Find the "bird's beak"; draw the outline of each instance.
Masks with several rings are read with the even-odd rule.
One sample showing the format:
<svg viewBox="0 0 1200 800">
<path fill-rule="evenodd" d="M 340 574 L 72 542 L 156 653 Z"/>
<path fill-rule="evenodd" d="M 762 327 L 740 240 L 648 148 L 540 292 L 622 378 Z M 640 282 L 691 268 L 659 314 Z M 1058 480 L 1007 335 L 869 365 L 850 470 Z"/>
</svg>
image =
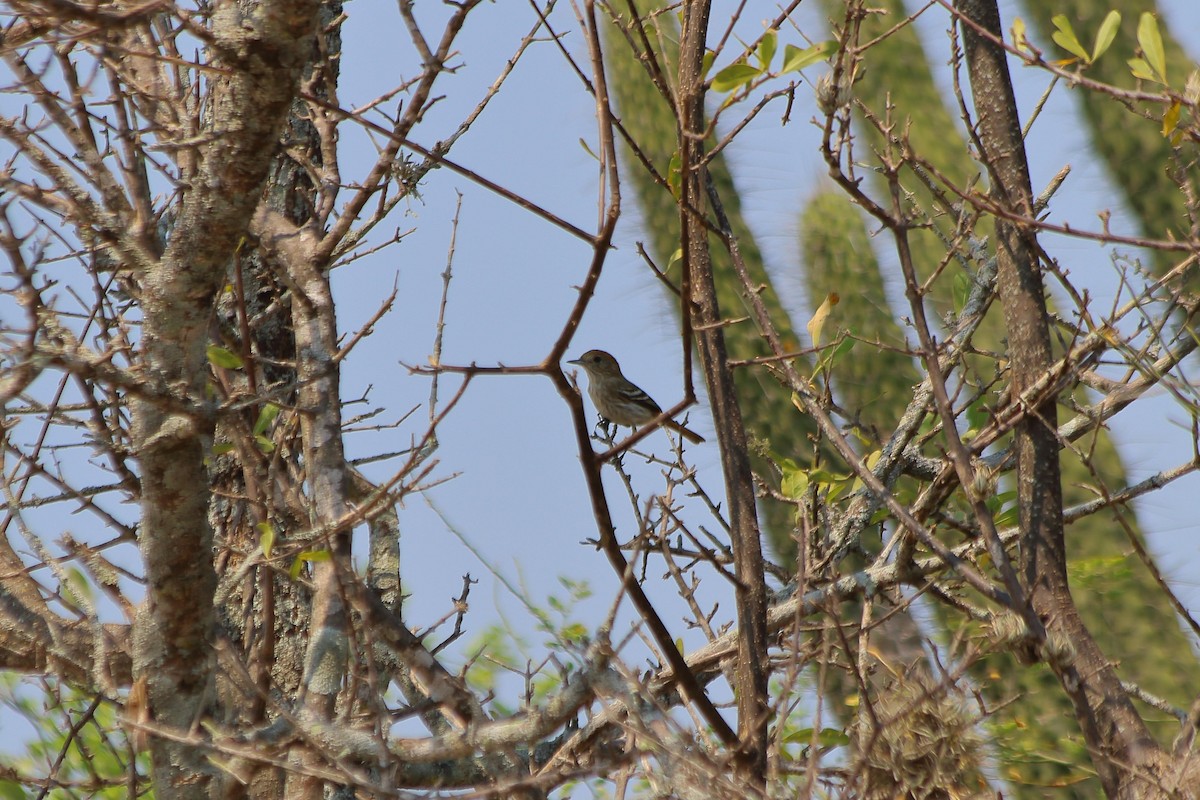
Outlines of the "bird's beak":
<svg viewBox="0 0 1200 800">
<path fill-rule="evenodd" d="M 573 359 L 575 360 L 570 360 L 566 362 L 570 364 L 582 365 L 583 364 L 582 359 Z"/>
</svg>

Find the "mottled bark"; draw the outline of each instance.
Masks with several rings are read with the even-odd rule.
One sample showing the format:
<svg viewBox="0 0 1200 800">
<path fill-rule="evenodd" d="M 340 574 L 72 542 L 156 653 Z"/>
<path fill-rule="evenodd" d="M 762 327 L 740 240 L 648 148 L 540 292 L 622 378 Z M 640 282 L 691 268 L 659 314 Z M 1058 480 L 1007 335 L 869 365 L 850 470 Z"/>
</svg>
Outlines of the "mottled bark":
<svg viewBox="0 0 1200 800">
<path fill-rule="evenodd" d="M 1105 793 L 1114 798 L 1172 797 L 1171 785 L 1192 793 L 1198 783 L 1166 768 L 1170 760 L 1154 740 L 1123 689 L 1113 667 L 1080 619 L 1068 583 L 1058 451 L 1056 401 L 1052 396 L 1027 408 L 1015 431 L 1018 463 L 1017 485 L 1020 514 L 1020 550 L 1023 581 L 1031 606 L 1046 629 L 1028 634 L 1045 640 L 1031 644 L 1031 655 L 1046 660 L 1070 698 Z M 1000 299 L 1006 322 L 1012 394 L 1018 397 L 1044 377 L 1052 367 L 1051 339 L 1035 229 L 1027 222 L 1035 217 L 1023 139 L 1004 50 L 996 41 L 1003 33 L 995 0 L 957 0 L 955 7 L 962 14 L 961 29 L 985 165 L 991 178 L 993 200 L 1012 217 L 996 220 Z"/>
<path fill-rule="evenodd" d="M 315 23 L 316 0 L 278 1 L 244 9 L 225 3 L 213 23 L 213 65 L 228 72 L 216 81 L 207 141 L 197 148 L 195 172 L 185 176 L 188 185 L 162 259 L 141 275 L 143 372 L 149 385 L 178 401 L 177 406 L 134 400 L 133 440 L 142 469 L 140 546 L 146 570 L 147 598 L 134 631 L 134 673 L 147 683 L 150 714 L 155 724 L 186 734 L 195 732 L 212 694 L 213 593 L 216 587 L 205 460 L 211 453 L 213 422 L 205 397 L 208 333 L 214 299 L 224 282 L 229 261 L 260 197 L 272 154 L 295 93 Z M 162 796 L 206 798 L 215 772 L 201 749 L 162 738 L 151 738 L 156 788 Z"/>
<path fill-rule="evenodd" d="M 762 551 L 747 437 L 723 335 L 707 227 L 702 215 L 707 204 L 709 181 L 704 166 L 704 76 L 702 67 L 710 8 L 708 0 L 692 0 L 684 5 L 677 93 L 681 163 L 680 230 L 685 262 L 682 294 L 685 308 L 694 300 L 697 352 L 710 399 L 720 448 L 737 582 L 736 599 L 739 632 L 734 691 L 738 705 L 739 758 L 741 777 L 752 785 L 764 785 L 767 763 L 768 689 L 766 611 L 767 603 Z"/>
</svg>

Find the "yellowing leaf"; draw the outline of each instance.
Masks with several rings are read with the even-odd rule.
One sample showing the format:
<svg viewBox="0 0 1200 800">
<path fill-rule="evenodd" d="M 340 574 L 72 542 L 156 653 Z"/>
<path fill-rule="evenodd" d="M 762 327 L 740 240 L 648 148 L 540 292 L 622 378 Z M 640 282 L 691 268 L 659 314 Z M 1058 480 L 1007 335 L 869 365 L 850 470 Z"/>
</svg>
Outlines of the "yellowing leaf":
<svg viewBox="0 0 1200 800">
<path fill-rule="evenodd" d="M 822 329 L 833 307 L 841 300 L 837 293 L 830 293 L 814 314 L 806 326 L 814 347 L 820 347 Z"/>
<path fill-rule="evenodd" d="M 1020 17 L 1015 17 L 1011 29 L 1012 43 L 1015 48 L 1019 50 L 1026 50 L 1028 46 L 1026 34 L 1026 25 Z"/>
<path fill-rule="evenodd" d="M 1181 110 L 1181 104 L 1179 100 L 1175 100 L 1164 115 L 1162 125 L 1162 134 L 1165 138 L 1169 138 L 1175 131 L 1178 126 Z"/>
<path fill-rule="evenodd" d="M 1106 16 L 1097 33 L 1092 51 L 1091 60 L 1095 61 L 1108 49 L 1117 34 L 1121 20 L 1120 12 L 1112 9 Z"/>
</svg>

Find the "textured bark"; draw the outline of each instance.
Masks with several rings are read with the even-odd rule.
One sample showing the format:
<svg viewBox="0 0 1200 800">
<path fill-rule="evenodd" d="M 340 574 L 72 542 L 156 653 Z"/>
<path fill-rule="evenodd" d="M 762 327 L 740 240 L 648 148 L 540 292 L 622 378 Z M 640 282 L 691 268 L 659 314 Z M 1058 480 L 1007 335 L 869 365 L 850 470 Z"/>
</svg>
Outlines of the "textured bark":
<svg viewBox="0 0 1200 800">
<path fill-rule="evenodd" d="M 243 13 L 235 4 L 224 4 L 213 24 L 215 64 L 229 72 L 216 81 L 208 142 L 198 147 L 195 172 L 185 176 L 188 187 L 161 261 L 142 275 L 144 373 L 151 386 L 179 401 L 175 409 L 141 399 L 133 403 L 133 440 L 142 467 L 142 520 L 138 540 L 146 568 L 147 598 L 134 630 L 134 674 L 147 683 L 150 714 L 156 724 L 186 734 L 194 731 L 211 698 L 215 574 L 205 461 L 212 449 L 212 418 L 203 410 L 208 369 L 206 348 L 214 298 L 224 283 L 228 262 L 257 205 L 270 161 L 296 90 L 315 21 L 316 3 L 311 0 L 264 2 Z M 151 738 L 155 784 L 162 797 L 207 798 L 215 772 L 201 749 L 162 738 Z"/>
<path fill-rule="evenodd" d="M 682 283 L 685 306 L 694 298 L 697 351 L 711 402 L 721 456 L 737 582 L 736 601 L 739 632 L 734 691 L 738 706 L 739 761 L 742 776 L 750 785 L 763 786 L 767 764 L 767 725 L 769 720 L 766 616 L 767 602 L 763 561 L 747 439 L 725 344 L 707 230 L 700 213 L 706 206 L 708 179 L 701 162 L 704 155 L 704 76 L 702 68 L 710 7 L 707 0 L 693 0 L 684 5 L 677 94 L 682 177 L 680 212 L 685 276 Z"/>
<path fill-rule="evenodd" d="M 978 170 L 967 143 L 929 66 L 941 59 L 936 50 L 928 51 L 913 26 L 895 28 L 909 13 L 900 0 L 865 4 L 886 12 L 863 17 L 857 41 L 871 41 L 854 92 L 878 120 L 893 119 L 892 136 L 901 136 L 913 153 L 962 189 Z M 1038 670 L 1014 669 L 1008 653 L 984 658 L 971 672 L 985 695 L 1001 709 L 991 718 L 1011 745 L 998 751 L 1015 797 L 1041 797 L 1045 784 L 1064 784 L 1062 794 L 1084 800 L 1101 791 L 1079 739 L 1070 704 L 1050 675 Z M 1200 665 L 1171 605 L 1148 570 L 1134 563 L 1110 568 L 1101 580 L 1103 591 L 1076 585 L 1074 596 L 1080 614 L 1102 648 L 1120 667 L 1120 676 L 1179 706 L 1190 703 L 1190 694 L 1179 672 L 1195 678 Z M 1076 92 L 1098 148 L 1149 233 L 1164 230 L 1152 220 L 1180 219 L 1182 195 L 1159 164 L 1168 162 L 1169 145 L 1150 122 L 1128 125 L 1129 111 L 1115 100 L 1090 91 Z M 822 199 L 805 209 L 806 275 L 812 297 L 823 297 L 830 287 L 870 285 L 870 279 L 854 275 L 867 269 L 867 258 L 857 258 L 847 278 L 839 262 L 855 258 L 851 242 L 867 240 L 865 230 L 848 233 L 831 199 Z M 1112 492 L 1128 484 L 1128 476 L 1112 438 L 1103 426 L 1097 426 L 1073 449 L 1060 450 L 1061 485 L 1065 508 L 1094 499 L 1097 483 Z M 923 280 L 945 258 L 954 215 L 936 215 L 945 206 L 907 169 L 900 177 L 919 214 L 943 231 L 941 237 L 926 229 L 908 232 L 915 262 Z M 1065 532 L 1068 564 L 1086 565 L 1130 556 L 1127 532 L 1102 514 L 1072 522 Z M 839 372 L 852 381 L 862 379 L 882 397 L 895 396 L 903 403 L 908 393 L 894 391 L 904 365 L 888 364 L 886 353 L 867 353 L 860 344 Z M 1126 19 L 1109 53 L 1085 74 L 1119 85 L 1127 84 L 1128 71 L 1122 54 L 1133 53 L 1136 12 L 1154 6 L 1145 0 L 1121 0 Z M 940 317 L 955 310 L 955 283 L 962 269 L 953 263 L 944 275 L 932 284 L 926 299 Z M 1078 31 L 1093 32 L 1111 5 L 1100 0 L 1073 0 L 1067 6 Z M 989 315 L 973 338 L 983 351 L 1001 351 L 1006 334 L 999 315 Z M 1063 3 L 1038 2 L 1027 4 L 1049 41 L 1050 15 L 1063 11 Z M 968 360 L 967 380 L 986 386 L 994 369 L 993 359 Z M 888 138 L 860 116 L 859 130 L 873 152 L 888 152 Z M 885 312 L 874 319 L 849 324 L 851 331 L 870 330 L 905 314 Z M 848 408 L 866 407 L 867 397 L 855 402 L 855 386 L 842 379 L 838 387 Z M 1175 733 L 1175 721 L 1157 718 L 1146 720 L 1164 742 Z M 847 17 L 847 5 L 839 0 L 823 0 L 824 9 L 836 22 Z M 939 604 L 933 610 L 949 632 L 957 626 L 956 613 Z M 1185 63 L 1180 48 L 1167 35 L 1164 42 L 1170 63 Z M 978 242 L 991 233 L 991 220 L 984 218 L 973 233 Z M 1122 511 L 1134 534 L 1141 536 L 1134 508 Z M 895 414 L 878 408 L 864 417 L 871 422 Z M 856 312 L 844 300 L 837 312 L 854 321 Z M 822 244 L 819 253 L 806 246 L 814 238 Z M 1156 263 L 1177 259 L 1154 253 Z M 878 335 L 903 339 L 904 331 Z"/>
<path fill-rule="evenodd" d="M 1046 639 L 1038 648 L 1070 698 L 1105 793 L 1114 798 L 1171 797 L 1165 784 L 1167 760 L 1123 690 L 1113 668 L 1079 617 L 1068 583 L 1056 427 L 1056 403 L 1052 397 L 1029 409 L 1016 428 L 1021 567 L 1030 605 L 1045 626 Z M 1034 219 L 1032 193 L 1016 105 L 1003 49 L 987 36 L 1000 38 L 1002 28 L 995 0 L 957 0 L 955 7 L 963 16 L 962 35 L 985 163 L 991 176 L 993 197 L 1006 211 L 1024 219 Z M 1019 395 L 1048 372 L 1052 359 L 1048 319 L 1034 229 L 1017 221 L 997 220 L 997 244 L 1000 296 L 1006 323 L 1013 395 Z"/>
</svg>

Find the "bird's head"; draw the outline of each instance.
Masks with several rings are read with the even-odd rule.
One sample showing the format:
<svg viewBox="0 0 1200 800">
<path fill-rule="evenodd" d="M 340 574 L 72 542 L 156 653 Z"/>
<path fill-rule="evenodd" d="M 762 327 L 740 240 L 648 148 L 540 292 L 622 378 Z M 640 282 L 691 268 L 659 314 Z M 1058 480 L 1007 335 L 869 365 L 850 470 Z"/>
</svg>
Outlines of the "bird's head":
<svg viewBox="0 0 1200 800">
<path fill-rule="evenodd" d="M 620 370 L 617 360 L 610 354 L 602 350 L 592 349 L 579 358 L 567 362 L 583 367 L 589 374 L 614 375 L 620 375 Z"/>
</svg>

